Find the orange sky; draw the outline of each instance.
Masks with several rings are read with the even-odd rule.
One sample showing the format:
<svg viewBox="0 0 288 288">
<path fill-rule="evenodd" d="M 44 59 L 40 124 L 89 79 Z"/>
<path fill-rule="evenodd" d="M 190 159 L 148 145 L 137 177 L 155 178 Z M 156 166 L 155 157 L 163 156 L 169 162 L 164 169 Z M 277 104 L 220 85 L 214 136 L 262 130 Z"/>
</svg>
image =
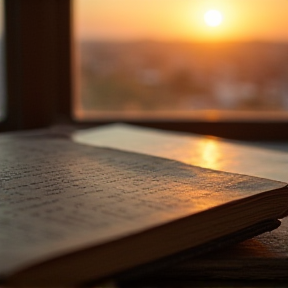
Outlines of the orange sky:
<svg viewBox="0 0 288 288">
<path fill-rule="evenodd" d="M 186 40 L 199 41 L 222 40 L 249 40 L 288 41 L 288 0 L 192 0 L 75 0 L 74 10 L 75 14 L 75 27 L 76 35 L 82 39 L 133 40 L 141 40 L 145 39 L 156 40 Z M 208 27 L 205 23 L 203 17 L 204 13 L 210 9 L 218 9 L 223 15 L 223 21 L 221 25 L 217 27 Z"/>
</svg>

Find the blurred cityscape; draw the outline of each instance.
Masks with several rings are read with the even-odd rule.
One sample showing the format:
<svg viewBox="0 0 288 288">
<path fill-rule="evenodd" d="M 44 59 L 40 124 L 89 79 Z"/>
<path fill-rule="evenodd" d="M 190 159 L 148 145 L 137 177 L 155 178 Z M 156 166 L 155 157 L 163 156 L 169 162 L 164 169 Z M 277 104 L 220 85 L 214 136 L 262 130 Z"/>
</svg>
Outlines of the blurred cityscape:
<svg viewBox="0 0 288 288">
<path fill-rule="evenodd" d="M 288 110 L 288 43 L 256 42 L 197 43 L 144 41 L 126 42 L 111 42 L 89 41 L 81 43 L 80 49 L 81 81 L 81 106 L 84 111 L 120 111 L 177 110 L 184 111 L 208 109 L 231 110 Z"/>
</svg>

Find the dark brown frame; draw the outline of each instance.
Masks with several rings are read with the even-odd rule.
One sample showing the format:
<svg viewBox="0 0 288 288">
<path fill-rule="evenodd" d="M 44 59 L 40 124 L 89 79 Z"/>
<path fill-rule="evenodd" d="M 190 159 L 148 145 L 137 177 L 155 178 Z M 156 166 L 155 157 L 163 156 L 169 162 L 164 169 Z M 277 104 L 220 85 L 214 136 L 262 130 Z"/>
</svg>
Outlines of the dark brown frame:
<svg viewBox="0 0 288 288">
<path fill-rule="evenodd" d="M 260 118 L 234 117 L 227 119 L 222 117 L 212 120 L 202 116 L 197 116 L 192 119 L 180 120 L 173 119 L 159 120 L 136 120 L 114 119 L 81 123 L 74 121 L 72 117 L 73 99 L 73 47 L 72 42 L 73 38 L 72 27 L 72 0 L 5 0 L 6 51 L 7 101 L 8 115 L 4 122 L 0 122 L 0 131 L 6 131 L 39 128 L 59 124 L 67 123 L 84 127 L 118 121 L 172 130 L 185 131 L 230 138 L 252 140 L 288 140 L 288 113 L 284 118 L 273 119 L 264 117 Z"/>
<path fill-rule="evenodd" d="M 71 39 L 70 29 L 71 17 L 69 0 L 7 0 L 5 3 L 5 40 L 6 60 L 7 106 L 8 113 L 7 118 L 1 125 L 1 130 L 12 130 L 37 128 L 51 125 L 63 118 L 69 119 L 72 107 L 71 102 L 72 88 L 71 65 L 71 47 L 70 43 Z"/>
</svg>

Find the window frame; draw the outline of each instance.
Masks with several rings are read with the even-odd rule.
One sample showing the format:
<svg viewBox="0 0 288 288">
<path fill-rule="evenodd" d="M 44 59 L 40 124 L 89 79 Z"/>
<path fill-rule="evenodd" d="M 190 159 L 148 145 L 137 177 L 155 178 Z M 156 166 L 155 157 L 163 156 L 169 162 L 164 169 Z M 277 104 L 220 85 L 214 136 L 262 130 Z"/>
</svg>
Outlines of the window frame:
<svg viewBox="0 0 288 288">
<path fill-rule="evenodd" d="M 220 113 L 212 119 L 201 113 L 196 113 L 191 119 L 147 119 L 149 120 L 114 118 L 80 122 L 73 119 L 72 113 L 75 90 L 74 52 L 73 25 L 73 0 L 5 0 L 5 39 L 6 65 L 7 117 L 0 125 L 0 131 L 7 131 L 48 127 L 52 125 L 65 124 L 77 125 L 76 127 L 87 127 L 115 122 L 123 122 L 162 129 L 184 131 L 234 139 L 279 141 L 288 140 L 288 113 L 284 113 L 284 117 L 270 118 L 264 114 L 260 117 L 250 117 L 237 113 L 233 114 L 226 118 Z"/>
<path fill-rule="evenodd" d="M 70 95 L 72 95 L 71 50 L 71 24 L 70 0 L 5 0 L 4 5 L 5 48 L 6 68 L 6 98 L 7 116 L 5 120 L 0 123 L 0 130 L 5 131 L 39 128 L 52 125 L 58 122 L 68 121 L 71 117 L 70 112 L 72 108 Z"/>
</svg>

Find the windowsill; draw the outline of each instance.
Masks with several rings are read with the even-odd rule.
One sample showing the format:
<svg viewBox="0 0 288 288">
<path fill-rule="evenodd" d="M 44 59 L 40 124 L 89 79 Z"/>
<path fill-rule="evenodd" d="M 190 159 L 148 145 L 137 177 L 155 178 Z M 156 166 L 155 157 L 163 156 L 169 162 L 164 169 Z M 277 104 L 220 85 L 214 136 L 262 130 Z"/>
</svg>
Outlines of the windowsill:
<svg viewBox="0 0 288 288">
<path fill-rule="evenodd" d="M 123 112 L 115 111 L 76 111 L 74 115 L 74 120 L 78 122 L 105 121 L 113 122 L 116 121 L 131 121 L 136 122 L 140 121 L 155 122 L 180 122 L 184 121 L 187 122 L 203 122 L 212 123 L 210 122 L 248 123 L 252 122 L 259 123 L 268 123 L 288 122 L 288 111 L 237 111 L 205 110 L 200 110 L 198 111 L 127 111 Z"/>
</svg>

